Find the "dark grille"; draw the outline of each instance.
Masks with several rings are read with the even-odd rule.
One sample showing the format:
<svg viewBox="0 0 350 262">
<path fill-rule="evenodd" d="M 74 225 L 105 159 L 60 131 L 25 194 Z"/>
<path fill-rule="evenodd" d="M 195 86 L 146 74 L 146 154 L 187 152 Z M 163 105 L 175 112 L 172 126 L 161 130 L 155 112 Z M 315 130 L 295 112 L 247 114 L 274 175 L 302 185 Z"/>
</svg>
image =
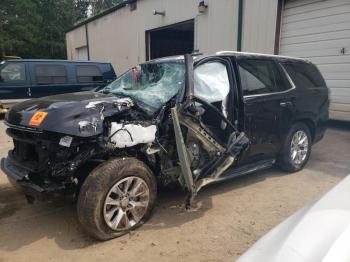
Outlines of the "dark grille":
<svg viewBox="0 0 350 262">
<path fill-rule="evenodd" d="M 12 128 L 8 128 L 6 132 L 9 136 L 13 138 L 14 148 L 9 154 L 9 155 L 16 164 L 24 168 L 29 171 L 34 173 L 41 172 L 47 169 L 49 160 L 50 152 L 49 153 L 50 145 L 56 140 L 52 141 L 48 140 L 45 134 Z"/>
</svg>

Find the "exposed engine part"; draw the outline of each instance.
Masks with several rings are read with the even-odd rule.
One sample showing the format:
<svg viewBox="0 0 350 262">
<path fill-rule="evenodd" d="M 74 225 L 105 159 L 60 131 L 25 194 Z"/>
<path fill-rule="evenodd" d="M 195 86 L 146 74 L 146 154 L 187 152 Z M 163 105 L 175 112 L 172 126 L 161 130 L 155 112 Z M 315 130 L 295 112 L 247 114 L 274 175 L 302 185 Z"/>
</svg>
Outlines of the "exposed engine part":
<svg viewBox="0 0 350 262">
<path fill-rule="evenodd" d="M 193 174 L 196 176 L 200 174 L 200 170 L 209 162 L 211 157 L 208 153 L 203 147 L 201 142 L 193 137 L 189 135 L 188 134 L 186 143 L 187 149 L 188 154 L 191 165 L 191 170 L 193 170 Z M 214 155 L 211 156 L 214 157 Z M 214 152 L 213 150 L 212 153 Z"/>
<path fill-rule="evenodd" d="M 146 149 L 146 153 L 149 155 L 151 155 L 159 152 L 162 150 L 159 148 L 155 148 L 149 147 Z"/>
<path fill-rule="evenodd" d="M 217 181 L 222 174 L 238 159 L 243 150 L 247 148 L 249 141 L 244 133 L 232 132 L 225 147 L 220 144 L 207 132 L 201 126 L 200 120 L 188 117 L 180 111 L 179 113 L 175 106 L 171 111 L 173 119 L 174 129 L 176 140 L 177 151 L 181 167 L 181 171 L 183 176 L 182 185 L 189 190 L 189 196 L 186 204 L 188 208 L 191 204 L 198 191 L 205 185 Z M 193 170 L 193 166 L 198 164 L 200 158 L 204 150 L 209 156 L 207 163 L 202 170 L 197 165 L 197 169 Z M 198 143 L 190 137 L 197 139 L 203 146 L 203 150 L 198 150 Z M 185 132 L 184 131 L 182 127 L 186 127 Z"/>
<path fill-rule="evenodd" d="M 189 140 L 189 137 L 194 137 L 200 141 L 201 141 L 203 148 L 211 155 L 216 155 L 216 154 L 224 152 L 224 147 L 219 144 L 206 130 L 204 130 L 199 123 L 197 123 L 189 117 L 185 116 L 186 115 L 181 115 L 180 124 L 184 126 L 188 129 L 188 133 L 187 137 Z"/>
<path fill-rule="evenodd" d="M 138 124 L 130 124 L 116 123 L 111 123 L 110 133 L 108 139 L 109 142 L 114 143 L 115 147 L 120 148 L 131 147 L 138 144 L 142 144 L 151 143 L 155 140 L 155 136 L 157 131 L 157 127 L 155 125 L 151 125 L 147 127 L 143 127 L 142 125 Z"/>
<path fill-rule="evenodd" d="M 198 167 L 200 163 L 200 149 L 201 151 L 199 144 L 193 141 L 191 141 L 187 143 L 187 149 L 189 157 L 191 164 L 191 168 L 194 169 Z"/>
</svg>

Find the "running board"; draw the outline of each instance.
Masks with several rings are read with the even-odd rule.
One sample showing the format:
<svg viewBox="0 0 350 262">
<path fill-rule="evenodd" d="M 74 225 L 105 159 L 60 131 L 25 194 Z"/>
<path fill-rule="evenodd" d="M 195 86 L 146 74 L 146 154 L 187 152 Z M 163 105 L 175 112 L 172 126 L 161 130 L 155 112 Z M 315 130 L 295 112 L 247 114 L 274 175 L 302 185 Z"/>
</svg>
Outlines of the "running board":
<svg viewBox="0 0 350 262">
<path fill-rule="evenodd" d="M 245 165 L 241 167 L 232 167 L 227 170 L 220 178 L 220 180 L 224 180 L 234 178 L 252 173 L 258 171 L 265 169 L 271 168 L 275 163 L 277 161 L 274 159 L 270 159 L 266 160 L 260 160 L 260 161 Z"/>
<path fill-rule="evenodd" d="M 267 169 L 273 166 L 275 162 L 275 159 L 271 159 L 267 160 L 263 160 L 252 163 L 238 168 L 234 167 L 231 167 L 226 171 L 222 174 L 222 176 L 215 178 L 207 177 L 209 178 L 204 178 L 196 182 L 196 191 L 197 192 L 203 187 L 210 184 L 220 182 L 238 177 L 252 173 L 260 170 Z"/>
</svg>

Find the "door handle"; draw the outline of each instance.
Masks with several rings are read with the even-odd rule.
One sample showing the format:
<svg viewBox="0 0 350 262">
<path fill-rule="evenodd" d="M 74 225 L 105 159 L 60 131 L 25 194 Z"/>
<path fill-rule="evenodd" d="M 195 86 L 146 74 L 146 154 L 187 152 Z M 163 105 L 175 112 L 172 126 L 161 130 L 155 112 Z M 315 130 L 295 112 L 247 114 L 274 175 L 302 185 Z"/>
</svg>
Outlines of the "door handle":
<svg viewBox="0 0 350 262">
<path fill-rule="evenodd" d="M 290 101 L 286 101 L 284 102 L 280 102 L 280 106 L 283 107 L 289 107 L 293 105 L 294 104 Z"/>
</svg>

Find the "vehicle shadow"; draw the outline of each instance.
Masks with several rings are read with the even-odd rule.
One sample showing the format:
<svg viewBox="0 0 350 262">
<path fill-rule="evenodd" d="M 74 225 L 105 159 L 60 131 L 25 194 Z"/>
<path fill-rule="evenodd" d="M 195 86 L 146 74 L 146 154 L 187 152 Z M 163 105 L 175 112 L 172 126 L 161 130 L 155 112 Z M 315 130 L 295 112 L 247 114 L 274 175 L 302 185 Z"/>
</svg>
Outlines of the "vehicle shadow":
<svg viewBox="0 0 350 262">
<path fill-rule="evenodd" d="M 328 128 L 324 137 L 322 140 L 313 146 L 312 151 L 309 162 L 306 167 L 306 169 L 321 172 L 328 175 L 340 177 L 347 176 L 350 172 L 350 163 L 349 165 L 350 153 L 349 149 L 350 147 L 350 122 L 333 121 L 329 121 Z"/>
<path fill-rule="evenodd" d="M 179 189 L 168 191 L 162 190 L 159 194 L 159 203 L 156 208 L 156 214 L 148 224 L 142 228 L 145 228 L 143 230 L 167 227 L 177 227 L 189 221 L 192 221 L 200 218 L 204 213 L 212 208 L 212 197 L 216 195 L 225 194 L 226 192 L 236 190 L 262 181 L 269 177 L 289 175 L 273 168 L 244 176 L 239 177 L 214 184 L 209 185 L 200 191 L 195 199 L 194 206 L 187 211 L 185 207 L 186 194 Z"/>
<path fill-rule="evenodd" d="M 35 203 L 32 205 L 28 205 L 21 195 L 8 186 L 6 190 L 0 187 L 0 250 L 9 251 L 14 251 L 42 239 L 53 239 L 59 248 L 66 250 L 72 250 L 85 248 L 89 246 L 103 244 L 87 236 L 81 228 L 77 219 L 75 204 L 66 202 L 56 203 Z M 214 184 L 203 189 L 195 199 L 195 207 L 187 211 L 184 206 L 186 195 L 180 188 L 163 188 L 159 190 L 157 204 L 150 220 L 138 230 L 133 232 L 128 236 L 121 237 L 115 240 L 123 243 L 129 237 L 137 232 L 141 234 L 146 231 L 150 230 L 155 231 L 160 231 L 167 228 L 177 227 L 200 218 L 209 210 L 212 208 L 212 196 L 222 194 L 226 192 L 257 183 L 271 176 L 280 176 L 286 174 L 274 169 L 268 170 L 226 181 L 222 183 Z M 11 195 L 10 199 L 7 197 Z"/>
<path fill-rule="evenodd" d="M 349 131 L 350 133 L 350 122 L 346 121 L 329 120 L 328 124 L 328 128 L 336 129 L 338 130 Z"/>
</svg>

